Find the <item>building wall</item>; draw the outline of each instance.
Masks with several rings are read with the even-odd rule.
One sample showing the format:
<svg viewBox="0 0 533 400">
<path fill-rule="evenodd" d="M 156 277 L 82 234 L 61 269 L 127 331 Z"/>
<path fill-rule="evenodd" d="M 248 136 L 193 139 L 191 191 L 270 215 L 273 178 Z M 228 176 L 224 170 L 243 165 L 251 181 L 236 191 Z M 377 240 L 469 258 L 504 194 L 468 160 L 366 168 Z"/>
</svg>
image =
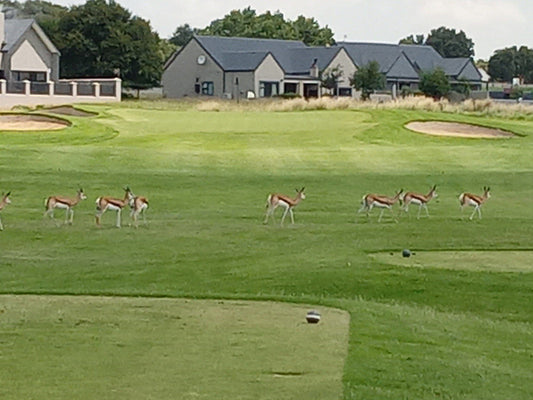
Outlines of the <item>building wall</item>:
<svg viewBox="0 0 533 400">
<path fill-rule="evenodd" d="M 9 64 L 7 67 L 11 71 L 20 71 L 45 72 L 48 80 L 57 80 L 59 76 L 59 55 L 50 52 L 41 39 L 33 30 L 29 30 L 26 34 L 24 38 L 17 47 L 11 50 L 9 54 Z"/>
<path fill-rule="evenodd" d="M 187 96 L 194 97 L 201 95 L 195 92 L 195 85 L 199 83 L 201 91 L 201 86 L 203 82 L 213 82 L 214 86 L 213 97 L 222 97 L 223 93 L 228 90 L 224 88 L 225 78 L 225 74 L 212 57 L 207 54 L 195 39 L 192 39 L 179 53 L 167 67 L 163 73 L 161 83 L 163 87 L 163 96 L 170 98 L 179 98 Z M 198 56 L 204 56 L 206 61 L 202 64 L 198 63 Z"/>
<path fill-rule="evenodd" d="M 256 97 L 259 97 L 260 81 L 273 82 L 279 82 L 279 93 L 283 93 L 283 87 L 282 83 L 284 76 L 284 72 L 277 62 L 275 60 L 271 54 L 269 54 L 258 67 L 255 72 L 254 91 Z"/>
<path fill-rule="evenodd" d="M 352 60 L 344 49 L 341 49 L 336 56 L 326 68 L 325 71 L 339 66 L 343 73 L 342 77 L 339 81 L 338 86 L 340 88 L 351 88 L 350 79 L 358 68 L 355 65 Z M 355 91 L 355 89 L 352 90 Z"/>
<path fill-rule="evenodd" d="M 244 71 L 242 72 L 226 72 L 225 77 L 226 96 L 234 99 L 245 98 L 248 91 L 255 91 L 255 86 L 254 73 L 251 71 Z M 237 83 L 237 77 L 238 79 L 238 86 Z"/>
</svg>

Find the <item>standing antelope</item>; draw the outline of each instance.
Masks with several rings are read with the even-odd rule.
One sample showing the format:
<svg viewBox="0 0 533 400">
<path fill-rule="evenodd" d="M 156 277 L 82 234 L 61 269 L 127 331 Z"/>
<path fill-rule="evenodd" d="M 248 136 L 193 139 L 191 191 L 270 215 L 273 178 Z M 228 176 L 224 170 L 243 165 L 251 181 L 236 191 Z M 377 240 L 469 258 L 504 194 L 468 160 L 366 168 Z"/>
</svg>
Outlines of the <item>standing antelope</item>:
<svg viewBox="0 0 533 400">
<path fill-rule="evenodd" d="M 5 194 L 2 194 L 2 198 L 0 202 L 0 211 L 2 211 L 5 207 L 6 205 L 11 203 L 11 201 L 9 198 L 11 192 L 9 192 Z M 0 231 L 4 230 L 3 229 L 3 225 L 0 218 Z"/>
<path fill-rule="evenodd" d="M 135 196 L 130 192 L 132 196 L 129 201 L 129 205 L 131 209 L 130 215 L 134 222 L 134 226 L 138 228 L 138 215 L 142 214 L 144 224 L 146 221 L 145 212 L 148 207 L 148 198 L 141 196 Z"/>
<path fill-rule="evenodd" d="M 422 208 L 424 208 L 428 217 L 430 216 L 428 211 L 427 204 L 433 198 L 437 197 L 436 188 L 435 184 L 431 189 L 427 195 L 411 192 L 407 192 L 403 197 L 403 203 L 404 201 L 403 210 L 406 212 L 408 212 L 409 205 L 411 204 L 419 205 L 419 209 L 417 219 L 419 219 Z"/>
<path fill-rule="evenodd" d="M 294 220 L 293 213 L 292 209 L 298 205 L 301 200 L 305 199 L 304 186 L 301 190 L 296 189 L 297 194 L 295 198 L 291 198 L 285 195 L 276 193 L 269 195 L 267 199 L 267 210 L 265 219 L 264 223 L 267 223 L 270 216 L 272 216 L 275 210 L 279 205 L 285 208 L 281 221 L 282 226 L 287 213 L 290 213 L 291 221 L 294 225 Z"/>
<path fill-rule="evenodd" d="M 368 194 L 363 196 L 361 204 L 362 204 L 361 208 L 358 210 L 357 215 L 365 210 L 368 218 L 371 210 L 375 207 L 382 208 L 378 219 L 378 224 L 381 220 L 385 209 L 389 209 L 392 215 L 395 220 L 393 211 L 392 206 L 400 199 L 400 195 L 403 193 L 403 189 L 400 189 L 394 197 L 390 197 L 382 195 L 374 194 Z"/>
<path fill-rule="evenodd" d="M 77 205 L 81 201 L 87 198 L 82 188 L 78 188 L 77 194 L 75 198 L 71 198 L 60 196 L 52 196 L 48 197 L 45 201 L 45 206 L 46 210 L 44 214 L 45 218 L 48 214 L 53 220 L 54 216 L 54 209 L 57 208 L 66 210 L 65 219 L 65 224 L 68 223 L 72 224 L 74 212 L 73 207 Z"/>
<path fill-rule="evenodd" d="M 462 212 L 465 206 L 471 206 L 475 207 L 474 210 L 469 219 L 472 220 L 477 210 L 479 218 L 481 220 L 481 207 L 487 199 L 491 198 L 490 191 L 490 187 L 483 187 L 484 192 L 482 196 L 469 193 L 463 193 L 459 195 L 459 200 L 461 207 Z"/>
<path fill-rule="evenodd" d="M 106 196 L 97 198 L 96 203 L 96 213 L 95 217 L 97 226 L 100 226 L 101 217 L 104 212 L 108 210 L 115 211 L 117 212 L 116 223 L 116 227 L 120 228 L 121 224 L 121 212 L 124 207 L 129 204 L 133 196 L 129 187 L 124 187 L 125 195 L 123 199 L 120 199 Z"/>
</svg>

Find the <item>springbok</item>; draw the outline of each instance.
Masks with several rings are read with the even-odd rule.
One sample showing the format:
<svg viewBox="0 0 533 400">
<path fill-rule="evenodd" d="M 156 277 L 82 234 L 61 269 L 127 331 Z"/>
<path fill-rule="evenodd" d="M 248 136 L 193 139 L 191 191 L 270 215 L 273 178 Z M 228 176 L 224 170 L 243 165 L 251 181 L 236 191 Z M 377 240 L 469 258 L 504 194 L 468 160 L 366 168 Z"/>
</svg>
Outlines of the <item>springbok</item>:
<svg viewBox="0 0 533 400">
<path fill-rule="evenodd" d="M 367 194 L 362 198 L 361 207 L 356 214 L 366 211 L 367 217 L 369 217 L 371 211 L 374 207 L 381 208 L 381 211 L 378 220 L 378 224 L 381 220 L 385 209 L 389 209 L 394 219 L 396 220 L 392 208 L 395 203 L 399 200 L 402 193 L 403 193 L 403 189 L 400 189 L 395 195 L 394 197 L 390 197 L 382 195 L 374 194 Z"/>
<path fill-rule="evenodd" d="M 130 192 L 132 196 L 129 201 L 129 205 L 131 209 L 130 215 L 134 222 L 134 226 L 138 228 L 138 215 L 142 215 L 144 224 L 146 224 L 146 219 L 145 212 L 148 207 L 148 199 L 145 197 L 132 195 L 134 194 Z"/>
<path fill-rule="evenodd" d="M 119 228 L 121 227 L 121 213 L 123 208 L 127 205 L 129 205 L 131 200 L 133 196 L 128 186 L 124 188 L 125 193 L 124 198 L 120 199 L 106 196 L 102 197 L 98 197 L 96 200 L 96 213 L 95 217 L 97 226 L 100 226 L 101 217 L 104 212 L 108 210 L 115 211 L 117 212 L 116 223 L 116 227 Z"/>
<path fill-rule="evenodd" d="M 292 209 L 298 205 L 301 200 L 305 199 L 304 188 L 303 186 L 301 190 L 296 189 L 297 194 L 295 198 L 291 198 L 285 195 L 276 193 L 270 194 L 267 199 L 267 209 L 264 223 L 267 223 L 270 216 L 272 216 L 275 210 L 279 205 L 285 208 L 281 221 L 282 226 L 287 213 L 290 213 L 291 221 L 294 225 L 294 220 L 293 213 Z"/>
<path fill-rule="evenodd" d="M 477 210 L 479 218 L 481 220 L 481 207 L 485 202 L 487 200 L 491 197 L 490 192 L 490 187 L 483 187 L 484 192 L 482 196 L 469 193 L 463 193 L 459 195 L 459 200 L 461 207 L 461 211 L 463 211 L 465 206 L 473 206 L 474 210 L 469 219 L 472 220 Z"/>
<path fill-rule="evenodd" d="M 5 194 L 2 194 L 2 198 L 0 202 L 0 211 L 2 211 L 5 207 L 6 205 L 11 203 L 11 201 L 9 197 L 11 192 L 9 192 Z M 0 231 L 3 231 L 3 225 L 0 218 Z"/>
<path fill-rule="evenodd" d="M 422 208 L 424 208 L 426 212 L 426 216 L 429 217 L 429 211 L 428 213 L 427 203 L 432 199 L 438 196 L 436 192 L 436 184 L 431 189 L 427 195 L 422 194 L 418 193 L 410 192 L 405 193 L 402 200 L 404 201 L 403 210 L 408 213 L 409 205 L 412 204 L 419 205 L 419 209 L 417 219 L 419 219 Z"/>
<path fill-rule="evenodd" d="M 65 220 L 65 224 L 69 223 L 72 224 L 74 212 L 73 207 L 77 205 L 81 201 L 87 198 L 82 188 L 79 188 L 76 197 L 72 198 L 60 196 L 52 196 L 48 197 L 45 201 L 45 210 L 44 217 L 49 216 L 52 220 L 54 217 L 54 208 L 62 209 L 66 209 Z"/>
</svg>

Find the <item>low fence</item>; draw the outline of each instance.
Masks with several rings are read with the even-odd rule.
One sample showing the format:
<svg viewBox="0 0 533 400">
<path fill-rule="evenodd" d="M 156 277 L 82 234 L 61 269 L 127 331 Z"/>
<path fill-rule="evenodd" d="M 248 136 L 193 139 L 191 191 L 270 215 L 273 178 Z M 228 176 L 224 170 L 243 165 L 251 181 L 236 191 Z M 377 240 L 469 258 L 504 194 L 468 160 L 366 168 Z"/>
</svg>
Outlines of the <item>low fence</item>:
<svg viewBox="0 0 533 400">
<path fill-rule="evenodd" d="M 5 80 L 0 80 L 0 109 L 10 109 L 15 106 L 25 106 L 32 107 L 40 105 L 48 106 L 78 103 L 99 102 L 121 102 L 121 85 L 122 81 L 118 78 L 110 79 L 90 79 L 60 80 L 56 82 L 32 82 L 28 81 L 18 82 L 8 82 Z"/>
</svg>

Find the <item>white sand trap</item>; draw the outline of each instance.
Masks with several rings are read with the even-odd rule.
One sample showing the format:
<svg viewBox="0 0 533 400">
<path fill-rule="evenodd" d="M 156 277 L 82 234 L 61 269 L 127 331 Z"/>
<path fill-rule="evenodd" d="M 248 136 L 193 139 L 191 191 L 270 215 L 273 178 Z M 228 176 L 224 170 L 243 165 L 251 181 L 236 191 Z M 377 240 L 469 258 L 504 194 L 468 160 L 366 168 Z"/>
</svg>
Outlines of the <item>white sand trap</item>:
<svg viewBox="0 0 533 400">
<path fill-rule="evenodd" d="M 470 138 L 511 138 L 516 136 L 510 132 L 498 129 L 468 124 L 452 122 L 432 121 L 414 121 L 405 125 L 406 128 L 416 132 L 437 136 L 446 136 Z"/>
<path fill-rule="evenodd" d="M 50 130 L 56 130 L 63 129 L 69 125 L 69 122 L 55 118 L 37 115 L 9 114 L 0 115 L 0 130 L 9 131 L 27 131 Z"/>
</svg>

